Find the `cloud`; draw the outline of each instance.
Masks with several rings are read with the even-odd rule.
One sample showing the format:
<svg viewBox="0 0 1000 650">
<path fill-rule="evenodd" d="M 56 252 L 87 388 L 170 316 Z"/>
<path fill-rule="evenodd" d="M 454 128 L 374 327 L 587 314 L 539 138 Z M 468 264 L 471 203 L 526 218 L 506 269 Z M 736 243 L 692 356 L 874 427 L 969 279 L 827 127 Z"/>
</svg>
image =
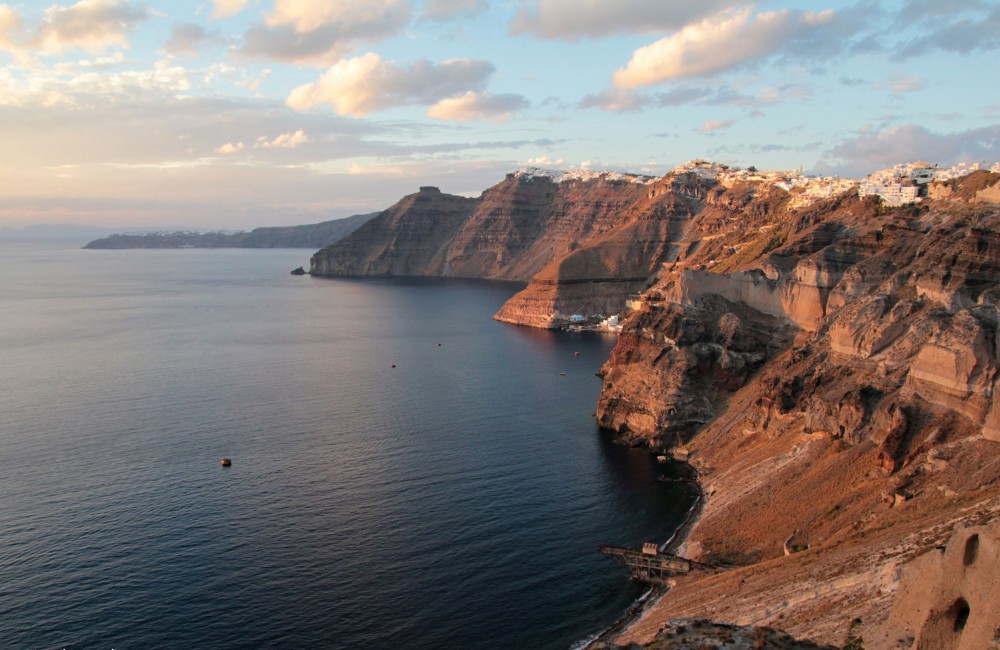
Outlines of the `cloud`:
<svg viewBox="0 0 1000 650">
<path fill-rule="evenodd" d="M 222 18 L 237 14 L 243 10 L 249 0 L 212 0 L 214 7 L 212 15 L 215 18 Z"/>
<path fill-rule="evenodd" d="M 926 160 L 944 165 L 950 165 L 958 163 L 1000 159 L 1000 124 L 951 133 L 935 133 L 924 127 L 912 124 L 879 131 L 864 129 L 855 137 L 843 141 L 827 152 L 827 156 L 835 160 L 841 167 L 854 174 L 859 175 L 903 161 Z"/>
<path fill-rule="evenodd" d="M 636 50 L 626 67 L 616 71 L 613 78 L 616 86 L 626 88 L 649 85 L 684 77 L 707 76 L 752 63 L 776 54 L 796 41 L 807 39 L 820 28 L 832 22 L 834 15 L 830 10 L 818 13 L 784 10 L 753 15 L 750 7 L 735 11 L 728 11 L 685 27 L 681 31 Z"/>
<path fill-rule="evenodd" d="M 22 15 L 6 4 L 0 4 L 0 51 L 8 51 L 25 58 L 32 54 L 59 54 L 71 49 L 80 49 L 93 53 L 98 53 L 112 47 L 129 47 L 128 34 L 142 21 L 150 16 L 151 12 L 144 7 L 136 7 L 124 0 L 82 0 L 68 7 L 52 6 L 44 11 L 44 16 L 33 31 L 24 27 Z"/>
<path fill-rule="evenodd" d="M 47 107 L 62 105 L 86 109 L 108 110 L 113 106 L 137 102 L 146 102 L 163 105 L 164 101 L 184 98 L 195 92 L 212 89 L 220 78 L 238 84 L 244 70 L 223 64 L 215 64 L 202 68 L 189 68 L 167 59 L 156 61 L 149 68 L 119 69 L 123 63 L 135 64 L 119 52 L 93 59 L 56 63 L 52 65 L 0 68 L 0 106 L 17 107 Z M 178 110 L 178 105 L 172 105 L 172 110 Z M 162 120 L 164 113 L 156 113 Z"/>
<path fill-rule="evenodd" d="M 587 95 L 579 101 L 577 106 L 582 109 L 595 108 L 611 112 L 625 112 L 638 111 L 651 105 L 653 101 L 649 96 L 630 89 L 611 88 L 594 94 Z"/>
<path fill-rule="evenodd" d="M 478 194 L 531 155 L 559 148 L 561 143 L 546 138 L 518 139 L 495 134 L 478 139 L 460 137 L 467 130 L 442 127 L 427 120 L 358 120 L 337 117 L 328 111 L 303 114 L 292 112 L 279 101 L 187 93 L 183 98 L 153 92 L 74 96 L 74 103 L 61 103 L 44 108 L 36 101 L 65 86 L 41 84 L 31 97 L 32 102 L 1 108 L 0 137 L 6 148 L 0 167 L 5 189 L 0 219 L 39 222 L 57 214 L 72 214 L 74 219 L 114 220 L 133 227 L 140 224 L 238 227 L 319 222 L 330 218 L 383 209 L 421 185 L 439 185 L 445 192 Z M 258 135 L 266 135 L 268 143 L 293 142 L 299 129 L 310 139 L 296 149 L 253 147 Z M 0 95 L 10 92 L 8 73 L 17 78 L 29 72 L 0 68 Z M 379 167 L 412 169 L 410 174 L 397 180 L 380 173 Z M 222 145 L 243 142 L 243 150 L 226 155 L 214 151 Z M 350 165 L 372 166 L 369 174 L 347 174 Z M 201 70 L 191 70 L 190 75 L 197 80 Z M 56 74 L 47 66 L 38 73 Z"/>
<path fill-rule="evenodd" d="M 293 132 L 284 133 L 277 136 L 271 140 L 267 140 L 266 136 L 261 136 L 254 145 L 255 148 L 269 148 L 294 149 L 303 144 L 309 142 L 309 137 L 301 128 Z"/>
<path fill-rule="evenodd" d="M 487 11 L 489 7 L 487 0 L 425 0 L 422 19 L 438 22 L 445 22 L 456 19 L 473 17 Z"/>
<path fill-rule="evenodd" d="M 346 32 L 357 34 L 381 33 L 387 30 L 394 30 L 408 23 L 410 18 L 409 3 L 405 0 L 340 0 L 336 2 L 317 2 L 313 0 L 276 0 L 272 14 L 267 17 L 267 25 L 271 27 L 289 25 L 298 33 L 306 33 L 328 26 L 337 26 Z"/>
<path fill-rule="evenodd" d="M 949 18 L 985 9 L 988 5 L 980 0 L 907 0 L 900 9 L 896 22 L 901 25 L 908 25 L 916 23 L 940 23 L 942 16 Z"/>
<path fill-rule="evenodd" d="M 542 157 L 528 158 L 526 162 L 528 166 L 531 166 L 547 168 L 559 168 L 565 164 L 564 159 L 554 159 L 548 156 L 540 156 Z"/>
<path fill-rule="evenodd" d="M 703 133 L 707 134 L 728 129 L 736 123 L 736 120 L 732 119 L 728 120 L 706 120 L 699 130 Z"/>
<path fill-rule="evenodd" d="M 0 7 L 0 50 L 12 51 L 16 51 L 20 48 L 17 42 L 17 35 L 22 29 L 22 24 L 20 15 L 14 9 L 3 3 Z"/>
<path fill-rule="evenodd" d="M 390 61 L 384 61 L 374 53 L 342 61 L 329 68 L 318 80 L 294 89 L 285 103 L 295 110 L 306 111 L 320 104 L 329 104 L 340 115 L 362 116 L 374 111 L 401 105 L 430 105 L 469 91 L 481 91 L 496 68 L 488 61 L 469 59 L 452 59 L 437 63 L 424 59 L 405 67 Z"/>
<path fill-rule="evenodd" d="M 586 96 L 578 102 L 577 108 L 596 108 L 611 112 L 621 112 L 638 111 L 651 107 L 667 108 L 695 104 L 738 107 L 752 111 L 758 111 L 763 107 L 808 97 L 813 93 L 811 87 L 801 84 L 786 83 L 780 85 L 761 88 L 756 94 L 749 94 L 728 86 L 706 87 L 680 85 L 663 92 L 656 93 L 624 88 L 614 88 Z"/>
<path fill-rule="evenodd" d="M 529 34 L 546 39 L 565 39 L 570 40 L 586 37 L 596 38 L 621 33 L 643 33 L 673 31 L 693 21 L 739 4 L 739 0 L 705 0 L 701 2 L 667 2 L 663 0 L 619 0 L 613 3 L 606 0 L 536 0 L 523 2 L 511 24 L 511 32 L 516 35 Z"/>
<path fill-rule="evenodd" d="M 932 32 L 914 39 L 905 44 L 896 55 L 896 58 L 906 58 L 928 54 L 936 49 L 967 55 L 977 51 L 986 51 L 1000 48 L 1000 6 L 987 13 L 948 22 L 947 17 L 934 24 Z"/>
<path fill-rule="evenodd" d="M 220 45 L 224 43 L 224 39 L 217 33 L 210 33 L 201 25 L 190 23 L 174 25 L 169 39 L 163 48 L 166 53 L 177 56 L 182 55 L 196 55 L 204 45 Z"/>
<path fill-rule="evenodd" d="M 864 79 L 856 77 L 842 76 L 838 81 L 843 85 L 849 87 L 855 87 L 864 85 L 868 82 Z"/>
<path fill-rule="evenodd" d="M 514 113 L 529 106 L 528 100 L 519 94 L 487 94 L 469 91 L 462 95 L 441 100 L 429 108 L 427 115 L 433 119 L 457 121 L 484 120 L 505 121 Z"/>
<path fill-rule="evenodd" d="M 398 33 L 408 25 L 411 18 L 409 2 L 405 0 L 341 0 L 337 2 L 315 2 L 311 0 L 277 0 L 272 13 L 267 16 L 265 23 L 252 26 L 246 33 L 240 53 L 246 56 L 269 58 L 284 62 L 317 65 L 330 65 L 340 60 L 354 49 L 357 42 L 376 42 Z"/>
<path fill-rule="evenodd" d="M 242 151 L 245 147 L 244 143 L 242 141 L 236 142 L 227 143 L 213 150 L 217 153 L 221 154 L 226 155 Z"/>
<path fill-rule="evenodd" d="M 47 53 L 57 53 L 77 48 L 92 52 L 98 52 L 113 46 L 128 47 L 127 35 L 141 22 L 152 14 L 144 7 L 137 7 L 124 0 L 82 0 L 66 8 L 55 6 L 45 10 L 45 16 L 31 41 L 32 47 Z"/>
</svg>

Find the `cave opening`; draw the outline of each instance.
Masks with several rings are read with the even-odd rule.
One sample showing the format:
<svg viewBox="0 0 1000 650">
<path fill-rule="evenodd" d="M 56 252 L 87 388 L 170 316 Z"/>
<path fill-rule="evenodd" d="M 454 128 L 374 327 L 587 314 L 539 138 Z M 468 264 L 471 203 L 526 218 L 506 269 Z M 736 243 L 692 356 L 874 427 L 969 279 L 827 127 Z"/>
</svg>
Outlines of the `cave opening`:
<svg viewBox="0 0 1000 650">
<path fill-rule="evenodd" d="M 969 605 L 964 598 L 959 598 L 953 606 L 952 610 L 954 613 L 954 632 L 961 632 L 965 627 L 968 621 L 971 611 Z"/>
<path fill-rule="evenodd" d="M 966 541 L 963 560 L 964 566 L 969 566 L 974 563 L 978 554 L 980 540 L 978 534 L 974 534 Z"/>
</svg>

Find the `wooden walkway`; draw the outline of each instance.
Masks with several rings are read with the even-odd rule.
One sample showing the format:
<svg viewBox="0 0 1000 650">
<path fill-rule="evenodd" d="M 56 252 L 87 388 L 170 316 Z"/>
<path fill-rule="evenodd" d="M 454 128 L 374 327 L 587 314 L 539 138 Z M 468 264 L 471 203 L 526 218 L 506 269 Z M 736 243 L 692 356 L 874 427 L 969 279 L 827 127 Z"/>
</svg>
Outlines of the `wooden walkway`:
<svg viewBox="0 0 1000 650">
<path fill-rule="evenodd" d="M 658 551 L 655 544 L 647 543 L 641 551 L 628 548 L 605 545 L 599 547 L 600 552 L 612 558 L 629 571 L 632 580 L 639 582 L 658 584 L 667 584 L 670 578 L 675 575 L 688 573 L 695 570 L 708 570 L 717 568 L 711 565 L 701 563 L 675 555 Z"/>
</svg>

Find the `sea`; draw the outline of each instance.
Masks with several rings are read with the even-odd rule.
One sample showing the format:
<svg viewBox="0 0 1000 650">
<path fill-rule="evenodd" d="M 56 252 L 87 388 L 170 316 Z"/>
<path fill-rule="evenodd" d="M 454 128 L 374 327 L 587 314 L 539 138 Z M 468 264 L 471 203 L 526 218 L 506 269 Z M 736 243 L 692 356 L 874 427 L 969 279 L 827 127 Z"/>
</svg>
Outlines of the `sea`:
<svg viewBox="0 0 1000 650">
<path fill-rule="evenodd" d="M 518 285 L 474 281 L 402 279 L 327 279 L 290 276 L 291 268 L 308 264 L 309 250 L 81 250 L 78 243 L 0 243 L 0 649 L 325 648 L 572 648 L 613 623 L 644 591 L 597 548 L 603 543 L 633 546 L 669 538 L 694 502 L 690 487 L 660 480 L 668 471 L 649 452 L 617 446 L 593 419 L 601 380 L 595 376 L 616 342 L 612 334 L 545 332 L 490 320 Z"/>
</svg>

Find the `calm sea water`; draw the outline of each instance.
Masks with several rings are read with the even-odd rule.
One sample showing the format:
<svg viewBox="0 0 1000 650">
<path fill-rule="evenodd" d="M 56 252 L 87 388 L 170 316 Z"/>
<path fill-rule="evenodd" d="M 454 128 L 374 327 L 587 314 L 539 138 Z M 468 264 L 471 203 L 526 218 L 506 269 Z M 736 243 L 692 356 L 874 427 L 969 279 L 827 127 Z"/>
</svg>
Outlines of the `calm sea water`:
<svg viewBox="0 0 1000 650">
<path fill-rule="evenodd" d="M 307 262 L 309 250 L 82 251 L 72 246 L 2 245 L 0 254 L 0 648 L 566 648 L 615 619 L 640 592 L 613 562 L 596 553 L 598 543 L 636 544 L 669 536 L 693 498 L 676 484 L 657 481 L 658 467 L 649 454 L 612 445 L 591 417 L 601 383 L 594 375 L 614 344 L 610 337 L 551 333 L 499 324 L 489 318 L 517 288 L 506 284 L 430 281 L 341 281 L 289 276 L 289 269 Z M 222 456 L 232 456 L 233 467 L 219 467 Z"/>
</svg>

